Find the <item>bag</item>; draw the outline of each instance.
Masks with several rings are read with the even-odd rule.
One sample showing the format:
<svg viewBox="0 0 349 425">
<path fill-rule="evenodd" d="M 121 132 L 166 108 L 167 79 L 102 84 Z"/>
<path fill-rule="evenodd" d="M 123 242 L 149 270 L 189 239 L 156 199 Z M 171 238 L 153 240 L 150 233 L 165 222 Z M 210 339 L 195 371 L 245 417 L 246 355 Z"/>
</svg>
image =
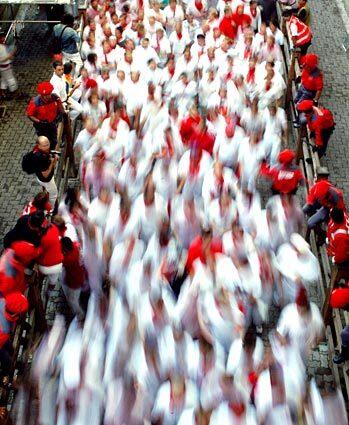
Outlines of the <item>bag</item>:
<svg viewBox="0 0 349 425">
<path fill-rule="evenodd" d="M 59 37 L 55 36 L 53 36 L 50 47 L 50 53 L 53 55 L 59 55 L 62 51 L 62 37 L 64 32 L 68 26 L 64 26 L 64 27 Z"/>
<path fill-rule="evenodd" d="M 24 155 L 22 159 L 22 170 L 29 175 L 32 174 L 46 170 L 49 166 L 50 164 L 50 160 L 48 155 L 43 154 L 39 152 L 35 152 L 31 151 Z"/>
</svg>

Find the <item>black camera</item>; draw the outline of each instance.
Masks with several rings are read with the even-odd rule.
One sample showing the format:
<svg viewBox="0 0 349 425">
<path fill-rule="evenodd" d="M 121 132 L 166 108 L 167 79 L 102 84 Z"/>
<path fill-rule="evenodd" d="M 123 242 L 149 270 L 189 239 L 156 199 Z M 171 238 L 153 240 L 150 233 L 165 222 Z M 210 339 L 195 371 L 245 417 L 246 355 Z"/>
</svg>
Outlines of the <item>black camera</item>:
<svg viewBox="0 0 349 425">
<path fill-rule="evenodd" d="M 61 154 L 61 152 L 60 151 L 52 150 L 50 152 L 51 155 L 56 155 L 60 156 Z"/>
</svg>

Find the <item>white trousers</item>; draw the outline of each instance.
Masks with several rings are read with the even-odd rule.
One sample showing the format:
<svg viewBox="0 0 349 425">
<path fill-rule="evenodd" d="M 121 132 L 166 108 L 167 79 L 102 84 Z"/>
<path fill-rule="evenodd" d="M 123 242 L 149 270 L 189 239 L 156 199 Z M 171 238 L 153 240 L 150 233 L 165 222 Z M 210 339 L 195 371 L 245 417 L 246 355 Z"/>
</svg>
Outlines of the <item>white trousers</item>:
<svg viewBox="0 0 349 425">
<path fill-rule="evenodd" d="M 83 319 L 84 315 L 84 313 L 80 305 L 79 299 L 81 292 L 81 288 L 73 289 L 68 287 L 64 282 L 64 273 L 63 275 L 62 288 L 68 303 L 68 304 L 72 311 L 75 316 L 79 319 Z"/>
<path fill-rule="evenodd" d="M 58 194 L 58 190 L 53 176 L 52 179 L 48 182 L 44 182 L 40 181 L 37 177 L 37 180 L 41 186 L 45 188 L 45 189 L 49 194 L 49 200 L 51 204 L 52 208 L 54 208 L 55 203 L 57 199 Z"/>
<path fill-rule="evenodd" d="M 10 66 L 9 68 L 5 68 L 5 69 L 0 68 L 1 89 L 4 90 L 8 89 L 11 93 L 17 90 L 18 86 L 17 81 L 14 75 L 12 67 Z"/>
</svg>

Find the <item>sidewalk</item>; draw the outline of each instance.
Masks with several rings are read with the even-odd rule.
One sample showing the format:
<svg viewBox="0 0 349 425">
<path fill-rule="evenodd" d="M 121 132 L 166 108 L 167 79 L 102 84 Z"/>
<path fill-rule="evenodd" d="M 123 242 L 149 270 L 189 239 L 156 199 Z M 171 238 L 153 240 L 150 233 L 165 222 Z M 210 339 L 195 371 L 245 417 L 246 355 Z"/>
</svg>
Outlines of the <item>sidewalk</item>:
<svg viewBox="0 0 349 425">
<path fill-rule="evenodd" d="M 25 111 L 29 98 L 36 94 L 36 86 L 38 82 L 47 79 L 51 74 L 49 58 L 47 52 L 47 40 L 45 36 L 46 28 L 45 24 L 28 24 L 21 33 L 17 52 L 14 63 L 14 70 L 18 80 L 20 91 L 27 95 L 18 100 L 0 102 L 6 107 L 6 114 L 0 121 L 0 249 L 2 245 L 3 236 L 17 220 L 27 201 L 41 189 L 34 176 L 25 174 L 22 170 L 21 165 L 22 156 L 29 151 L 35 142 L 35 134 L 31 122 L 25 117 Z"/>
<path fill-rule="evenodd" d="M 325 87 L 319 103 L 329 108 L 335 114 L 336 127 L 329 144 L 328 150 L 326 158 L 322 162 L 329 168 L 331 175 L 331 180 L 344 190 L 345 200 L 349 201 L 349 111 L 349 85 L 348 81 L 349 69 L 349 52 L 345 53 L 341 46 L 347 34 L 341 15 L 336 2 L 332 0 L 309 0 L 312 16 L 311 26 L 314 36 L 312 45 L 310 51 L 317 53 L 320 58 L 320 66 L 324 73 L 325 81 Z"/>
</svg>

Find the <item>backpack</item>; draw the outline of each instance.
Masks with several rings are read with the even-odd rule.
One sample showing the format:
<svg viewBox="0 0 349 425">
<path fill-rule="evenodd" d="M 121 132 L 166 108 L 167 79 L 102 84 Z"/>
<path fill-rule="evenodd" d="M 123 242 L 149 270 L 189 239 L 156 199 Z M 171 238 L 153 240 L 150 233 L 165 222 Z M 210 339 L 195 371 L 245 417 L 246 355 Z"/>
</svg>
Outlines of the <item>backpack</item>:
<svg viewBox="0 0 349 425">
<path fill-rule="evenodd" d="M 58 37 L 57 36 L 53 36 L 50 46 L 50 53 L 54 55 L 60 54 L 62 51 L 62 37 L 64 32 L 68 26 L 66 24 Z"/>
<path fill-rule="evenodd" d="M 42 171 L 48 168 L 50 164 L 50 160 L 48 156 L 39 152 L 35 152 L 31 151 L 29 152 L 23 156 L 22 161 L 22 170 L 28 174 L 34 174 L 38 172 Z"/>
</svg>

